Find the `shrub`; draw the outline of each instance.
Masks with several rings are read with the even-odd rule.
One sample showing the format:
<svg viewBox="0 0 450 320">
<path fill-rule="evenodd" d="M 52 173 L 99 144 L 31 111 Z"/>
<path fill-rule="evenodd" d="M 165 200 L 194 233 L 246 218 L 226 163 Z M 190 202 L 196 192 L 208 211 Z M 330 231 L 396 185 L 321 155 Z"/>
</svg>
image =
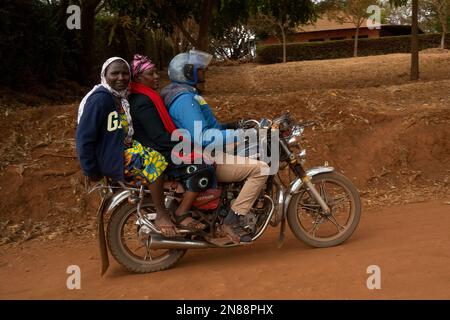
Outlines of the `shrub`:
<svg viewBox="0 0 450 320">
<path fill-rule="evenodd" d="M 315 42 L 295 43 L 287 44 L 286 49 L 286 55 L 287 61 L 315 60 L 344 58 L 353 57 L 354 44 L 354 40 L 339 40 L 335 41 Z M 411 35 L 403 36 L 385 37 L 373 39 L 359 39 L 358 52 L 358 56 L 380 55 L 394 53 L 407 53 L 411 52 Z M 257 46 L 257 62 L 266 64 L 282 62 L 282 44 Z M 440 45 L 441 34 L 426 34 L 424 35 L 419 35 L 419 44 L 420 50 L 436 47 Z M 450 47 L 450 33 L 446 40 L 446 45 Z"/>
</svg>

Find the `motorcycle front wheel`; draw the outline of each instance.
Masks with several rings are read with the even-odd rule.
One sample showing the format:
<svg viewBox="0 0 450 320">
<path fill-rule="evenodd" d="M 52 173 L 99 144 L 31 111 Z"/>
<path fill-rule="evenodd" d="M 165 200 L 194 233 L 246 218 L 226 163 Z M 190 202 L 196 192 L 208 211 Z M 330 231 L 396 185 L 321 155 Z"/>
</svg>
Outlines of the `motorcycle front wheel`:
<svg viewBox="0 0 450 320">
<path fill-rule="evenodd" d="M 315 175 L 311 181 L 331 210 L 330 214 L 325 214 L 322 208 L 310 194 L 303 188 L 296 194 L 292 198 L 289 206 L 287 220 L 292 231 L 298 239 L 313 247 L 329 247 L 339 245 L 348 239 L 354 232 L 359 222 L 361 214 L 361 203 L 359 194 L 355 186 L 344 176 L 335 172 L 330 172 Z"/>
<path fill-rule="evenodd" d="M 107 231 L 107 238 L 110 251 L 118 263 L 130 271 L 136 273 L 147 273 L 160 271 L 171 268 L 174 265 L 182 258 L 187 250 L 173 249 L 160 249 L 156 250 L 148 248 L 145 239 L 139 239 L 139 232 L 140 226 L 137 222 L 138 218 L 137 213 L 137 205 L 131 205 L 127 204 L 119 207 L 117 211 L 113 212 L 109 221 Z M 153 204 L 148 200 L 141 207 L 141 213 L 145 214 L 156 213 Z"/>
</svg>

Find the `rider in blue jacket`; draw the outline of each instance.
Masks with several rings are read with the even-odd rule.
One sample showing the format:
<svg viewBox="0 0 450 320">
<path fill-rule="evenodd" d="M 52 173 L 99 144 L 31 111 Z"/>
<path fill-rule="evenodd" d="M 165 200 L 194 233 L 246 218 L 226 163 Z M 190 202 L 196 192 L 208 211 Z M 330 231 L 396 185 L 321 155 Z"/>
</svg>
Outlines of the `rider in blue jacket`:
<svg viewBox="0 0 450 320">
<path fill-rule="evenodd" d="M 217 129 L 221 132 L 224 144 L 235 142 L 237 138 L 232 131 L 226 129 L 233 129 L 233 125 L 220 123 L 216 118 L 204 98 L 200 95 L 199 91 L 196 87 L 197 83 L 204 82 L 204 72 L 210 60 L 211 59 L 200 62 L 192 61 L 192 71 L 187 71 L 192 74 L 191 78 L 181 82 L 174 81 L 162 90 L 161 94 L 167 107 L 170 106 L 169 112 L 176 126 L 188 130 L 192 140 L 195 144 L 205 147 L 212 143 L 215 144 L 214 138 L 206 136 L 205 133 L 208 129 Z M 173 75 L 177 70 L 176 66 L 168 71 L 173 73 L 171 78 L 177 78 L 177 75 Z M 195 130 L 195 124 L 200 125 L 199 130 Z M 196 54 L 203 53 L 195 50 Z"/>
<path fill-rule="evenodd" d="M 173 58 L 169 65 L 169 78 L 173 82 L 162 90 L 161 94 L 172 118 L 177 127 L 188 130 L 194 143 L 204 147 L 212 145 L 211 150 L 215 150 L 216 170 L 217 181 L 226 183 L 237 182 L 244 182 L 241 191 L 231 205 L 222 225 L 222 229 L 233 243 L 249 243 L 253 241 L 253 236 L 245 227 L 245 216 L 250 213 L 256 200 L 263 192 L 269 170 L 267 163 L 224 153 L 222 146 L 234 142 L 235 132 L 224 130 L 232 127 L 218 122 L 207 103 L 200 94 L 196 84 L 205 82 L 205 71 L 212 58 L 208 53 L 196 50 L 192 50 L 186 53 L 179 54 Z M 220 140 L 221 145 L 215 141 L 211 141 L 207 136 L 215 137 L 218 131 L 222 135 Z M 217 129 L 216 132 L 206 131 L 210 129 Z"/>
</svg>

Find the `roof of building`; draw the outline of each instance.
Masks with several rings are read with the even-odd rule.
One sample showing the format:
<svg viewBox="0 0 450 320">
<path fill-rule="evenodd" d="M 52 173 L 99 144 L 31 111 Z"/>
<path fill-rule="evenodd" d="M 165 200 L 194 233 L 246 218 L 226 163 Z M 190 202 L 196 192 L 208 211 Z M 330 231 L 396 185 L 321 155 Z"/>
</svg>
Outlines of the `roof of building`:
<svg viewBox="0 0 450 320">
<path fill-rule="evenodd" d="M 351 22 L 347 22 L 341 23 L 334 19 L 329 19 L 326 14 L 319 18 L 318 18 L 316 22 L 303 25 L 297 27 L 294 32 L 297 33 L 305 33 L 325 31 L 341 30 L 345 30 L 356 29 L 356 26 Z M 387 24 L 383 24 L 379 26 L 384 29 L 388 29 L 392 31 L 397 31 L 411 29 L 411 25 L 399 25 Z M 364 20 L 360 28 L 367 28 L 367 19 Z M 419 27 L 419 33 L 423 33 L 423 32 Z"/>
<path fill-rule="evenodd" d="M 302 25 L 296 28 L 295 32 L 302 33 L 320 31 L 336 30 L 349 29 L 354 29 L 355 25 L 351 22 L 347 22 L 341 23 L 335 19 L 331 19 L 326 15 L 322 15 L 324 16 L 318 18 L 316 22 L 307 24 L 306 25 Z M 367 27 L 367 20 L 366 18 L 361 27 Z"/>
</svg>

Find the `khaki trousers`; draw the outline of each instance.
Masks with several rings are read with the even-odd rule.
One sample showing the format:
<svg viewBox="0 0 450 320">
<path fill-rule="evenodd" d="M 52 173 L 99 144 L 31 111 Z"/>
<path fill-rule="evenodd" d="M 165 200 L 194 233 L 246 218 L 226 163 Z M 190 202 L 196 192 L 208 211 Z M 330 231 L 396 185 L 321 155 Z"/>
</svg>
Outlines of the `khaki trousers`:
<svg viewBox="0 0 450 320">
<path fill-rule="evenodd" d="M 216 175 L 218 182 L 238 182 L 246 180 L 238 196 L 235 200 L 231 208 L 232 210 L 241 215 L 245 215 L 249 212 L 264 186 L 268 177 L 269 167 L 266 163 L 248 158 L 226 154 L 222 154 L 221 157 L 215 157 L 217 161 L 216 168 Z"/>
</svg>

